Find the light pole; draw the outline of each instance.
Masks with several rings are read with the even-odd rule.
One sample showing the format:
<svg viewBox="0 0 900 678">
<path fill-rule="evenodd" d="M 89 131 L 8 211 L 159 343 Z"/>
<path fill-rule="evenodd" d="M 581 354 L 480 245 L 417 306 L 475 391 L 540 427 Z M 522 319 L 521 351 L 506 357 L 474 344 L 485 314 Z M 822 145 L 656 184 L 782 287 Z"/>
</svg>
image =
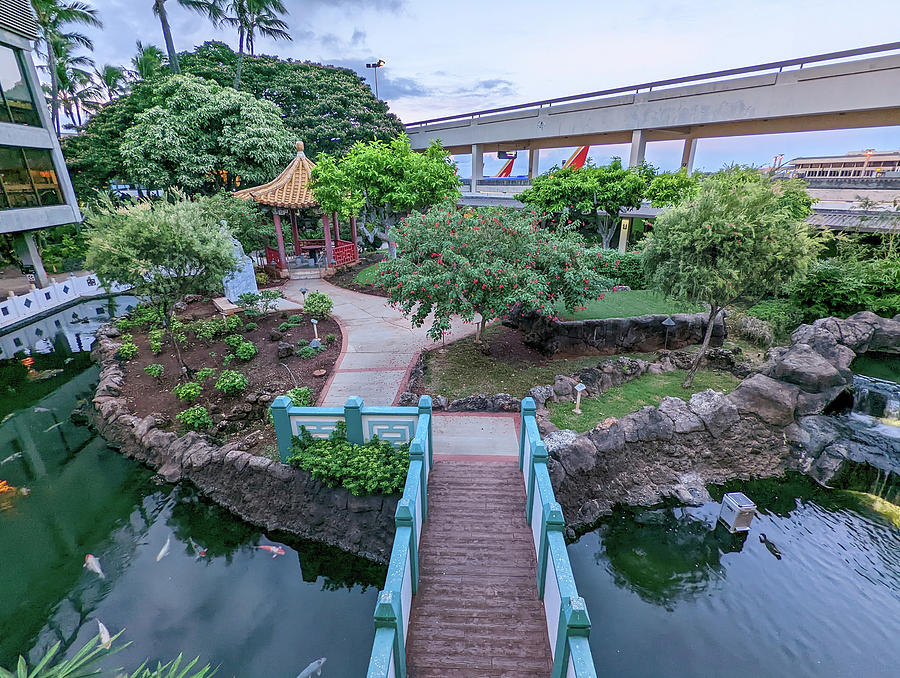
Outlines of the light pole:
<svg viewBox="0 0 900 678">
<path fill-rule="evenodd" d="M 384 60 L 380 59 L 373 63 L 367 63 L 365 68 L 370 68 L 374 69 L 375 90 L 376 98 L 380 98 L 378 91 L 378 79 L 377 75 L 378 69 L 384 66 L 385 64 Z"/>
<path fill-rule="evenodd" d="M 667 346 L 670 328 L 674 327 L 676 324 L 669 315 L 667 318 L 662 321 L 662 325 L 666 328 L 665 333 L 665 350 L 667 350 Z"/>
</svg>

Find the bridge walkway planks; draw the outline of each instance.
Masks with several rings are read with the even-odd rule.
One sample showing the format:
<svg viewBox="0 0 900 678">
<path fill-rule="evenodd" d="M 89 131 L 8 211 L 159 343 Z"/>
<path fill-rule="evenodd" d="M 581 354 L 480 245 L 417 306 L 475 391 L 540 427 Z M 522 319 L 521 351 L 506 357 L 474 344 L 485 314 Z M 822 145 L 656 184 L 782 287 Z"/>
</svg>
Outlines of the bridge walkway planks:
<svg viewBox="0 0 900 678">
<path fill-rule="evenodd" d="M 462 461 L 436 460 L 429 479 L 428 516 L 419 547 L 420 579 L 411 612 L 406 651 L 409 678 L 548 678 L 552 665 L 543 604 L 538 597 L 536 582 L 536 562 L 531 531 L 526 522 L 524 482 L 516 460 Z"/>
</svg>

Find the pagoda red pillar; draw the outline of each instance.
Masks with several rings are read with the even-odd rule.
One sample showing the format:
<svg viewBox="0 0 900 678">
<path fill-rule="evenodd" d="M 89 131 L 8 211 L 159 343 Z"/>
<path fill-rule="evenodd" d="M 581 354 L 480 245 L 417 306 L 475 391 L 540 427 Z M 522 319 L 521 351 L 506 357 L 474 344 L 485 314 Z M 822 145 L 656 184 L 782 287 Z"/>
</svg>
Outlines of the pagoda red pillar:
<svg viewBox="0 0 900 678">
<path fill-rule="evenodd" d="M 279 256 L 279 268 L 287 270 L 287 264 L 285 248 L 280 216 L 276 213 L 274 216 L 274 220 Z"/>
<path fill-rule="evenodd" d="M 331 238 L 329 217 L 327 214 L 323 214 L 322 219 L 323 219 L 324 235 L 325 243 L 326 269 L 331 266 L 331 262 L 333 259 L 333 246 Z"/>
<path fill-rule="evenodd" d="M 295 255 L 299 254 L 300 242 L 297 220 L 296 210 L 291 209 L 289 213 L 292 231 L 292 235 L 294 243 L 294 253 Z"/>
<path fill-rule="evenodd" d="M 351 236 L 351 240 L 354 245 L 357 246 L 357 231 L 356 220 L 355 216 L 351 216 L 350 218 Z"/>
<path fill-rule="evenodd" d="M 337 212 L 333 212 L 332 215 L 332 221 L 334 229 L 334 233 L 335 245 L 340 245 L 340 229 Z"/>
</svg>

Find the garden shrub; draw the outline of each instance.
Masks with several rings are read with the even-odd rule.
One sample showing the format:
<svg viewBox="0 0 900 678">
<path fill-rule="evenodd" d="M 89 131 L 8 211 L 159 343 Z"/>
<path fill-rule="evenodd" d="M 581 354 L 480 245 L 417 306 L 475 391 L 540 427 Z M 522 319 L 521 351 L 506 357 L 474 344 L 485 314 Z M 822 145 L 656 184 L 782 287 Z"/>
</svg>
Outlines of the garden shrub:
<svg viewBox="0 0 900 678">
<path fill-rule="evenodd" d="M 278 331 L 283 333 L 285 332 L 293 326 L 287 322 L 282 322 L 278 327 Z"/>
<path fill-rule="evenodd" d="M 185 329 L 185 324 L 176 318 L 171 320 L 170 329 L 175 341 L 181 345 L 185 345 L 187 340 Z"/>
<path fill-rule="evenodd" d="M 233 334 L 225 337 L 224 342 L 232 351 L 236 351 L 239 345 L 244 342 L 244 338 L 238 334 Z"/>
<path fill-rule="evenodd" d="M 291 315 L 287 318 L 287 322 L 292 324 L 296 326 L 301 324 L 303 320 L 302 315 L 296 314 Z"/>
<path fill-rule="evenodd" d="M 193 330 L 196 338 L 209 344 L 212 339 L 222 332 L 223 326 L 216 318 L 205 321 L 198 321 L 193 324 Z"/>
<path fill-rule="evenodd" d="M 224 332 L 233 332 L 237 331 L 242 328 L 243 322 L 240 317 L 238 314 L 233 314 L 224 318 Z"/>
<path fill-rule="evenodd" d="M 235 356 L 232 354 L 228 354 L 223 357 L 223 366 L 227 367 L 234 358 Z"/>
<path fill-rule="evenodd" d="M 833 315 L 845 317 L 858 311 L 868 309 L 874 300 L 867 290 L 864 267 L 861 262 L 840 259 L 836 257 L 813 262 L 804 278 L 791 285 L 789 289 L 791 299 L 803 312 L 805 321 Z"/>
<path fill-rule="evenodd" d="M 300 348 L 310 345 L 310 341 L 306 339 L 301 339 L 296 342 L 297 347 Z"/>
<path fill-rule="evenodd" d="M 617 284 L 625 285 L 633 289 L 647 289 L 647 283 L 640 253 L 633 251 L 622 252 L 612 249 L 599 250 L 600 257 L 598 269 L 602 274 L 616 280 Z"/>
<path fill-rule="evenodd" d="M 176 419 L 183 425 L 190 430 L 199 431 L 209 429 L 213 424 L 212 418 L 206 408 L 197 403 L 176 415 Z"/>
<path fill-rule="evenodd" d="M 197 381 L 201 382 L 205 381 L 215 374 L 216 369 L 209 367 L 204 367 L 197 371 L 196 376 Z"/>
<path fill-rule="evenodd" d="M 250 361 L 258 352 L 258 350 L 254 343 L 250 341 L 245 341 L 240 343 L 235 351 L 235 355 L 240 359 L 244 361 Z"/>
<path fill-rule="evenodd" d="M 162 319 L 156 309 L 147 305 L 139 304 L 124 317 L 119 319 L 116 324 L 119 330 L 123 332 L 133 328 L 155 327 L 162 325 Z"/>
<path fill-rule="evenodd" d="M 249 322 L 244 325 L 244 332 L 247 333 L 255 331 L 259 328 L 258 324 L 254 322 Z"/>
<path fill-rule="evenodd" d="M 234 370 L 223 370 L 216 383 L 215 388 L 223 392 L 225 395 L 232 396 L 238 395 L 248 387 L 249 381 L 246 376 Z"/>
<path fill-rule="evenodd" d="M 117 352 L 117 358 L 128 361 L 132 359 L 138 354 L 138 348 L 134 342 L 132 334 L 122 334 L 122 343 Z"/>
<path fill-rule="evenodd" d="M 373 494 L 400 494 L 404 486 L 409 465 L 409 447 L 395 448 L 389 443 L 380 440 L 375 436 L 367 443 L 360 445 L 349 442 L 346 437 L 346 425 L 340 421 L 335 430 L 328 439 L 316 439 L 302 426 L 300 436 L 294 438 L 292 455 L 288 460 L 288 464 L 304 469 L 317 479 L 332 487 L 344 487 L 354 495 Z"/>
<path fill-rule="evenodd" d="M 296 387 L 289 390 L 286 395 L 291 399 L 293 405 L 299 407 L 304 407 L 312 404 L 312 390 L 308 387 L 304 386 L 302 387 Z"/>
<path fill-rule="evenodd" d="M 268 313 L 275 309 L 278 299 L 282 298 L 282 293 L 280 290 L 270 289 L 265 289 L 260 291 L 259 296 L 262 313 Z"/>
<path fill-rule="evenodd" d="M 302 359 L 310 359 L 315 357 L 319 354 L 317 350 L 309 346 L 304 346 L 297 349 L 296 354 L 298 356 Z"/>
<path fill-rule="evenodd" d="M 727 320 L 729 331 L 733 331 L 737 335 L 760 346 L 765 347 L 771 346 L 774 341 L 775 335 L 771 325 L 767 321 L 741 313 L 734 313 L 729 316 Z"/>
<path fill-rule="evenodd" d="M 336 341 L 336 334 L 332 333 L 328 333 L 325 338 L 325 344 L 330 346 L 331 345 Z"/>
<path fill-rule="evenodd" d="M 181 400 L 188 402 L 193 402 L 197 400 L 202 390 L 202 388 L 199 383 L 192 381 L 177 385 L 173 389 L 174 394 Z"/>
<path fill-rule="evenodd" d="M 164 372 L 164 366 L 160 364 L 152 364 L 145 366 L 144 371 L 150 376 L 154 378 L 159 382 Z"/>
<path fill-rule="evenodd" d="M 161 328 L 153 329 L 148 332 L 148 340 L 151 350 L 154 355 L 159 355 L 162 351 L 162 342 L 165 336 L 165 330 Z"/>
<path fill-rule="evenodd" d="M 333 301 L 327 294 L 316 292 L 312 292 L 307 297 L 304 304 L 304 312 L 312 315 L 317 318 L 322 319 L 329 317 L 333 307 Z"/>
<path fill-rule="evenodd" d="M 256 281 L 258 286 L 263 286 L 269 284 L 269 277 L 266 273 L 262 272 L 257 272 L 255 275 Z"/>
<path fill-rule="evenodd" d="M 771 299 L 757 303 L 746 311 L 746 315 L 765 321 L 769 324 L 776 337 L 790 335 L 803 321 L 803 311 L 791 301 L 786 299 Z"/>
</svg>

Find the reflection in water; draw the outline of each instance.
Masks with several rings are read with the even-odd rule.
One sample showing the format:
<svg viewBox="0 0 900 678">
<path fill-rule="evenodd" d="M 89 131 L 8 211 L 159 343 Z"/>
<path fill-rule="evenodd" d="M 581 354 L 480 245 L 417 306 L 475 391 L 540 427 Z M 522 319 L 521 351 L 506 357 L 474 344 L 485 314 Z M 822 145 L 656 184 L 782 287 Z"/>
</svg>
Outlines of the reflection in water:
<svg viewBox="0 0 900 678">
<path fill-rule="evenodd" d="M 384 568 L 327 547 L 268 534 L 237 519 L 187 485 L 156 485 L 151 471 L 113 452 L 88 428 L 69 422 L 69 412 L 91 394 L 98 371 L 82 368 L 81 373 L 49 393 L 13 411 L 0 424 L 0 479 L 15 487 L 30 489 L 28 496 L 16 495 L 0 504 L 0 666 L 9 667 L 19 653 L 33 660 L 58 641 L 71 654 L 97 632 L 97 618 L 114 634 L 126 628 L 123 639 L 133 644 L 110 659 L 109 667 L 136 667 L 145 659 L 166 661 L 181 653 L 221 667 L 221 676 L 293 676 L 317 657 L 329 657 L 322 676 L 360 676 L 365 670 L 373 631 L 371 615 Z M 87 552 L 99 559 L 106 577 L 102 579 L 82 566 Z M 257 545 L 280 545 L 288 554 L 274 560 Z M 156 556 L 170 538 L 171 553 L 157 563 Z M 207 551 L 198 558 L 194 543 Z"/>
<path fill-rule="evenodd" d="M 824 678 L 844 676 L 895 677 L 900 652 L 900 530 L 869 509 L 859 493 L 824 490 L 802 476 L 789 476 L 786 480 L 737 483 L 711 490 L 718 500 L 725 491 L 740 490 L 756 501 L 761 510 L 745 540 L 714 525 L 719 506 L 713 502 L 701 507 L 618 512 L 598 529 L 568 547 L 579 591 L 586 600 L 593 625 L 591 644 L 596 663 L 607 675 L 684 678 L 782 676 Z"/>
</svg>

